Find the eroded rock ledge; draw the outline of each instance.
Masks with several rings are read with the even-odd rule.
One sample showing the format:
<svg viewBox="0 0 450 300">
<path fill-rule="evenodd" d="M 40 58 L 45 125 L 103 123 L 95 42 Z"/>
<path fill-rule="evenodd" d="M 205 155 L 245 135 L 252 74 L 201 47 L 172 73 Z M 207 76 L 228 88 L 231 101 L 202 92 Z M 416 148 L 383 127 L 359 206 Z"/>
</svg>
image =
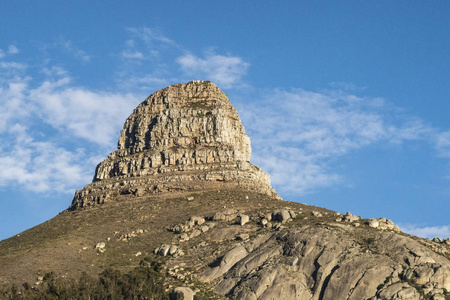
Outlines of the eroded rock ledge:
<svg viewBox="0 0 450 300">
<path fill-rule="evenodd" d="M 177 191 L 188 191 L 237 188 L 247 189 L 280 198 L 270 184 L 270 177 L 259 168 L 249 162 L 251 153 L 250 141 L 235 109 L 230 103 L 226 95 L 213 83 L 206 81 L 194 81 L 184 84 L 176 84 L 155 92 L 137 107 L 126 121 L 118 142 L 118 150 L 114 151 L 101 163 L 97 166 L 93 183 L 76 192 L 70 209 L 92 206 L 106 202 L 120 194 L 132 194 L 138 197 L 150 194 L 158 194 Z"/>
</svg>

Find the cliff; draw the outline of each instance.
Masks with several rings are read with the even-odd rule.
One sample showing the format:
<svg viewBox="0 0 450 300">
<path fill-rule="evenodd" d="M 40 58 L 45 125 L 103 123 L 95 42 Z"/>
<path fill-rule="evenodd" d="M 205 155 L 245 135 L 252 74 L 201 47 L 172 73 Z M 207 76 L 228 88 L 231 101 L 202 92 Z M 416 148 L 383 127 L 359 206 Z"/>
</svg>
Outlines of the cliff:
<svg viewBox="0 0 450 300">
<path fill-rule="evenodd" d="M 203 191 L 213 189 L 243 188 L 274 196 L 278 196 L 270 184 L 270 177 L 259 168 L 250 163 L 251 148 L 249 138 L 246 134 L 235 108 L 231 105 L 226 95 L 213 83 L 206 81 L 193 81 L 186 84 L 176 84 L 155 92 L 137 107 L 126 121 L 118 142 L 118 150 L 114 151 L 101 163 L 97 166 L 93 183 L 77 192 L 71 205 L 72 209 L 86 207 L 107 202 L 119 194 L 132 194 L 140 197 L 150 194 L 172 193 L 176 191 Z"/>
</svg>

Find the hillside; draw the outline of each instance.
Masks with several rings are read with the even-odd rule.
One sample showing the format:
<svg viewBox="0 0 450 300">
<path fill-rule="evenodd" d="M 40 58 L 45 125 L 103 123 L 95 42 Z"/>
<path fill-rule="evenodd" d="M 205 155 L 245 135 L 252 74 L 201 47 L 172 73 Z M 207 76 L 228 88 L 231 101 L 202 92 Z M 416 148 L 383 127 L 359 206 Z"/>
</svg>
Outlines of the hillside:
<svg viewBox="0 0 450 300">
<path fill-rule="evenodd" d="M 125 274 L 146 263 L 159 265 L 153 278 L 161 277 L 161 285 L 166 297 L 176 288 L 185 287 L 179 291 L 187 298 L 208 299 L 450 299 L 450 241 L 430 241 L 402 233 L 392 221 L 381 218 L 367 220 L 348 213 L 344 215 L 327 209 L 282 200 L 270 185 L 270 177 L 250 162 L 250 141 L 235 110 L 221 91 L 211 82 L 195 81 L 184 84 L 177 84 L 156 92 L 139 105 L 125 123 L 116 151 L 112 153 L 97 167 L 93 182 L 77 192 L 68 210 L 46 222 L 0 243 L 0 284 L 4 284 L 4 297 L 11 297 L 11 284 L 21 285 L 28 281 L 28 291 L 22 291 L 22 295 L 42 292 L 50 273 L 72 284 L 79 284 L 84 275 L 94 278 L 106 270 L 115 270 Z"/>
</svg>

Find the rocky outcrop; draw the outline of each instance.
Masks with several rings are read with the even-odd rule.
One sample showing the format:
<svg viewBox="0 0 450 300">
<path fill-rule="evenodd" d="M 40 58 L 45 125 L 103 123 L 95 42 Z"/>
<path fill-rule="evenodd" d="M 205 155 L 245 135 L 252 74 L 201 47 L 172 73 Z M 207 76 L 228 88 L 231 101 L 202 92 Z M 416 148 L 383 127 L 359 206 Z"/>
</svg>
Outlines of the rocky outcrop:
<svg viewBox="0 0 450 300">
<path fill-rule="evenodd" d="M 118 194 L 128 194 L 139 197 L 151 194 L 158 194 L 176 191 L 187 191 L 234 188 L 246 189 L 279 197 L 271 186 L 269 175 L 265 173 L 249 162 L 251 153 L 250 141 L 235 109 L 230 103 L 226 95 L 213 83 L 205 81 L 193 81 L 186 84 L 176 84 L 155 92 L 137 107 L 126 121 L 118 142 L 118 149 L 110 154 L 104 161 L 97 166 L 93 183 L 76 192 L 70 209 L 86 207 L 107 202 Z"/>
<path fill-rule="evenodd" d="M 150 202 L 146 197 L 160 195 L 164 204 L 153 208 L 158 211 L 164 206 L 165 216 L 151 215 L 160 221 L 181 210 L 179 204 L 184 200 L 184 208 L 195 206 L 197 201 L 202 201 L 189 217 L 161 227 L 150 233 L 141 229 L 122 234 L 118 239 L 131 247 L 139 242 L 141 236 L 158 236 L 159 242 L 152 245 L 150 250 L 156 258 L 164 260 L 168 278 L 166 284 L 173 292 L 171 297 L 193 299 L 194 293 L 191 288 L 200 287 L 221 298 L 250 300 L 287 299 L 308 299 L 312 300 L 339 299 L 448 299 L 450 295 L 450 253 L 449 240 L 426 241 L 403 234 L 398 226 L 386 218 L 364 219 L 349 212 L 345 215 L 320 208 L 278 201 L 279 197 L 271 186 L 269 176 L 249 162 L 251 152 L 250 141 L 244 130 L 236 111 L 222 92 L 211 82 L 194 81 L 186 84 L 177 84 L 156 92 L 138 106 L 125 123 L 116 150 L 97 166 L 93 182 L 75 193 L 71 208 L 75 210 L 113 201 L 136 199 L 141 209 Z M 114 243 L 109 239 L 94 246 L 99 255 L 105 256 L 113 252 Z M 173 192 L 183 192 L 174 201 L 165 202 Z M 206 202 L 200 194 L 192 195 L 196 191 L 211 194 Z M 146 250 L 139 248 L 131 252 L 140 257 Z M 81 213 L 98 212 L 90 209 Z M 209 209 L 209 215 L 202 214 Z"/>
<path fill-rule="evenodd" d="M 269 213 L 258 212 L 259 218 L 250 218 L 246 228 L 237 225 L 235 219 L 237 215 L 245 215 L 241 212 L 229 209 L 204 218 L 206 224 L 214 222 L 215 226 L 200 237 L 204 250 L 195 254 L 203 257 L 202 253 L 215 253 L 196 276 L 200 281 L 213 287 L 215 291 L 228 299 L 308 299 L 312 300 L 325 299 L 371 299 L 446 299 L 450 290 L 450 261 L 443 254 L 437 253 L 427 245 L 406 235 L 398 233 L 394 227 L 373 226 L 373 221 L 354 216 L 352 223 L 358 221 L 362 224 L 356 227 L 350 222 L 336 221 L 334 214 L 312 210 L 307 215 L 313 215 L 320 223 L 310 222 L 303 211 L 282 208 Z M 205 241 L 220 242 L 216 233 L 226 231 L 237 239 L 226 239 L 223 249 L 216 245 L 211 248 Z M 270 219 L 277 225 L 270 228 L 263 225 L 261 221 Z M 246 239 L 237 238 L 245 232 Z M 392 225 L 383 218 L 379 221 Z M 235 218 L 217 217 L 230 215 Z M 298 214 L 299 218 L 289 216 Z M 191 251 L 198 251 L 195 246 Z M 195 244 L 195 239 L 190 241 Z"/>
</svg>

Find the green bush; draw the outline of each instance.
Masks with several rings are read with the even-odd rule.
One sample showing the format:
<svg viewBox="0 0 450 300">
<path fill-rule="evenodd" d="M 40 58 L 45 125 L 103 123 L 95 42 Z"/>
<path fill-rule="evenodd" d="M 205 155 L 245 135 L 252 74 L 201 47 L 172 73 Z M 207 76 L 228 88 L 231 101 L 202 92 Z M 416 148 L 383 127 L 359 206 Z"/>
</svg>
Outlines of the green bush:
<svg viewBox="0 0 450 300">
<path fill-rule="evenodd" d="M 160 266 L 157 262 L 145 259 L 139 266 L 127 273 L 123 274 L 120 271 L 112 269 L 106 269 L 96 278 L 91 277 L 83 272 L 78 280 L 71 280 L 57 277 L 55 273 L 51 272 L 45 274 L 42 284 L 36 288 L 32 288 L 29 283 L 24 283 L 23 288 L 19 290 L 17 286 L 13 284 L 9 287 L 0 289 L 0 293 L 1 299 L 12 299 L 17 300 L 40 299 L 44 300 L 63 299 L 110 300 L 126 299 L 143 300 L 150 300 L 169 299 L 168 295 L 165 291 L 163 285 L 164 278 L 159 271 Z"/>
</svg>

